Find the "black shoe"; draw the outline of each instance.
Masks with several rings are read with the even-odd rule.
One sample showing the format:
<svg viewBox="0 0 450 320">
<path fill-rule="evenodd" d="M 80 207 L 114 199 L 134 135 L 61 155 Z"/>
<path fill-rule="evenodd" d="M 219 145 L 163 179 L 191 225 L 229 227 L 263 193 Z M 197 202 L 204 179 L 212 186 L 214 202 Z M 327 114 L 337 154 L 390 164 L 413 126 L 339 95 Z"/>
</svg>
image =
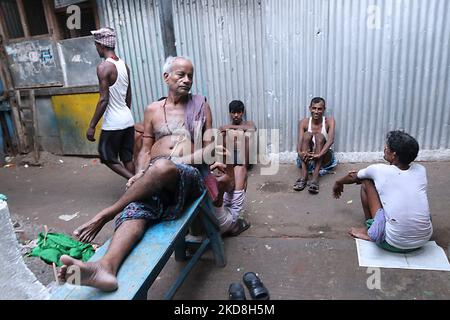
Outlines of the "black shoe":
<svg viewBox="0 0 450 320">
<path fill-rule="evenodd" d="M 262 282 L 254 272 L 248 272 L 243 275 L 243 280 L 252 298 L 252 299 L 259 300 L 269 300 L 269 293 L 267 289 L 263 284 Z"/>
<path fill-rule="evenodd" d="M 232 283 L 229 287 L 229 300 L 246 300 L 246 298 L 244 288 L 241 283 Z"/>
</svg>

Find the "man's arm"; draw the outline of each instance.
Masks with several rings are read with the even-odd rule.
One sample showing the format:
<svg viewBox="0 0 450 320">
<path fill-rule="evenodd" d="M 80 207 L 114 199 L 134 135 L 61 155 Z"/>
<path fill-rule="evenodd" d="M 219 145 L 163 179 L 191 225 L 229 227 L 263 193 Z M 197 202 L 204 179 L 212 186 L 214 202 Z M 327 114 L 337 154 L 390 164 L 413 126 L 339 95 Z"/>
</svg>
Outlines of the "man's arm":
<svg viewBox="0 0 450 320">
<path fill-rule="evenodd" d="M 142 146 L 139 152 L 136 156 L 137 157 L 136 170 L 136 174 L 127 181 L 126 188 L 128 188 L 137 180 L 143 176 L 145 172 L 148 168 L 151 157 L 151 152 L 155 139 L 154 135 L 152 122 L 153 112 L 157 103 L 153 103 L 146 107 L 144 114 L 144 127 L 142 137 Z"/>
<path fill-rule="evenodd" d="M 361 181 L 358 177 L 356 171 L 350 171 L 348 174 L 340 179 L 336 180 L 336 181 L 333 187 L 333 195 L 336 199 L 340 198 L 341 194 L 342 194 L 344 189 L 343 185 L 346 184 L 352 184 L 357 183 L 357 184 L 361 183 Z"/>
<path fill-rule="evenodd" d="M 328 136 L 328 138 L 321 151 L 317 156 L 317 158 L 319 158 L 325 155 L 330 148 L 334 142 L 335 132 L 335 119 L 332 117 L 331 117 L 327 119 L 329 123 Z"/>
<path fill-rule="evenodd" d="M 249 131 L 256 131 L 256 127 L 253 121 L 247 121 L 243 124 L 239 125 L 235 125 L 231 124 L 222 126 L 219 128 L 219 131 L 223 132 L 227 130 L 243 130 L 244 132 Z"/>
<path fill-rule="evenodd" d="M 178 160 L 183 163 L 190 164 L 199 164 L 203 163 L 205 159 L 210 159 L 212 154 L 214 157 L 214 153 L 213 149 L 215 149 L 214 136 L 212 130 L 212 115 L 211 110 L 209 105 L 205 100 L 204 107 L 205 123 L 203 129 L 204 135 L 203 133 L 202 147 L 201 149 L 195 150 L 189 155 L 185 155 Z M 207 163 L 210 164 L 215 163 L 212 160 L 212 163 Z"/>
<path fill-rule="evenodd" d="M 158 105 L 158 103 L 153 103 L 147 107 L 144 113 L 144 128 L 142 140 L 142 147 L 139 152 L 137 156 L 137 162 L 136 173 L 147 169 L 151 158 L 151 152 L 154 142 L 155 144 L 155 139 L 152 120 L 154 112 Z"/>
<path fill-rule="evenodd" d="M 307 121 L 307 118 L 303 119 L 298 121 L 298 137 L 297 148 L 297 152 L 300 158 L 304 161 L 305 161 L 305 157 L 307 156 L 307 152 L 302 152 L 301 150 L 303 142 L 304 134 L 304 133 L 307 129 L 306 125 Z"/>
<path fill-rule="evenodd" d="M 87 129 L 86 136 L 89 141 L 95 141 L 94 134 L 95 136 L 95 129 L 99 121 L 103 115 L 108 105 L 109 101 L 109 78 L 110 70 L 104 61 L 97 68 L 97 74 L 99 82 L 99 89 L 100 97 L 96 107 L 96 109 L 92 118 L 89 125 L 89 128 Z"/>
<path fill-rule="evenodd" d="M 128 85 L 126 97 L 126 103 L 129 109 L 131 109 L 132 99 L 132 95 L 131 80 L 129 67 L 126 64 L 126 67 L 128 75 Z"/>
</svg>

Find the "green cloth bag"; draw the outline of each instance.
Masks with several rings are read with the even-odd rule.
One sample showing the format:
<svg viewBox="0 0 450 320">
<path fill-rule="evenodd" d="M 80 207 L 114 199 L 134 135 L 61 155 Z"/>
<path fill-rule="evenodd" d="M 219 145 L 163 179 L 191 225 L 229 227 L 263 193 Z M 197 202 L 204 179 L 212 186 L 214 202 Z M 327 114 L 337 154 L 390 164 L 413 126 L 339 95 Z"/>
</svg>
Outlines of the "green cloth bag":
<svg viewBox="0 0 450 320">
<path fill-rule="evenodd" d="M 37 245 L 28 256 L 40 257 L 44 261 L 49 264 L 55 263 L 58 267 L 63 266 L 59 259 L 63 255 L 68 255 L 76 259 L 81 260 L 84 262 L 88 261 L 95 251 L 91 244 L 82 243 L 64 234 L 58 233 L 47 233 L 47 235 L 41 232 L 38 236 Z"/>
</svg>

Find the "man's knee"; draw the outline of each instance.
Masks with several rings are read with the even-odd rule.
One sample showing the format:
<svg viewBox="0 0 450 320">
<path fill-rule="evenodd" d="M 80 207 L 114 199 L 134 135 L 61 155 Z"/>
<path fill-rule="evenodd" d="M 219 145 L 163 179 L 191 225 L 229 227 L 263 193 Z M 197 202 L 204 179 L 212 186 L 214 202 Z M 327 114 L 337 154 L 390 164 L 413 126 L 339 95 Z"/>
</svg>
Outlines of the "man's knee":
<svg viewBox="0 0 450 320">
<path fill-rule="evenodd" d="M 318 145 L 323 146 L 326 140 L 323 134 L 321 133 L 317 133 L 315 136 L 315 143 Z"/>
<path fill-rule="evenodd" d="M 126 234 L 130 237 L 133 237 L 137 239 L 140 239 L 144 233 L 147 227 L 147 221 L 143 219 L 129 219 L 131 220 L 126 220 L 119 226 L 117 230 L 121 230 L 122 233 L 125 229 Z"/>
<path fill-rule="evenodd" d="M 230 192 L 234 190 L 235 186 L 235 182 L 234 178 L 231 177 L 227 174 L 223 174 L 218 180 L 218 187 L 221 192 Z"/>
<path fill-rule="evenodd" d="M 312 141 L 312 139 L 314 135 L 310 132 L 305 132 L 303 136 L 303 140 L 304 142 L 308 142 Z"/>
<path fill-rule="evenodd" d="M 178 172 L 177 168 L 174 163 L 169 160 L 163 159 L 159 159 L 161 160 L 156 161 L 151 168 L 151 172 L 154 178 L 172 178 L 177 176 Z"/>
</svg>

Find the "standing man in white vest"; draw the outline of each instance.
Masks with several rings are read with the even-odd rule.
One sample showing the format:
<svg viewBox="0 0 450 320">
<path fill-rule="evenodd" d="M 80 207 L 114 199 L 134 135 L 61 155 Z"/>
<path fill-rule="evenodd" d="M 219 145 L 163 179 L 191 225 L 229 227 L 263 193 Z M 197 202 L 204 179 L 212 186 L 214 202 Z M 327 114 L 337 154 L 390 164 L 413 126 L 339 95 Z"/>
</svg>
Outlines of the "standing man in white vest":
<svg viewBox="0 0 450 320">
<path fill-rule="evenodd" d="M 119 59 L 115 53 L 116 37 L 115 31 L 111 28 L 102 28 L 95 31 L 90 31 L 93 35 L 97 51 L 100 57 L 106 59 L 97 66 L 97 74 L 99 81 L 99 89 L 100 97 L 94 114 L 91 120 L 86 136 L 89 141 L 94 141 L 95 130 L 98 123 L 103 115 L 103 119 L 98 150 L 101 162 L 108 166 L 113 171 L 127 179 L 133 177 L 135 173 L 135 169 L 133 161 L 134 135 L 134 120 L 131 111 L 131 96 L 130 73 L 129 68 L 122 59 Z"/>
</svg>

